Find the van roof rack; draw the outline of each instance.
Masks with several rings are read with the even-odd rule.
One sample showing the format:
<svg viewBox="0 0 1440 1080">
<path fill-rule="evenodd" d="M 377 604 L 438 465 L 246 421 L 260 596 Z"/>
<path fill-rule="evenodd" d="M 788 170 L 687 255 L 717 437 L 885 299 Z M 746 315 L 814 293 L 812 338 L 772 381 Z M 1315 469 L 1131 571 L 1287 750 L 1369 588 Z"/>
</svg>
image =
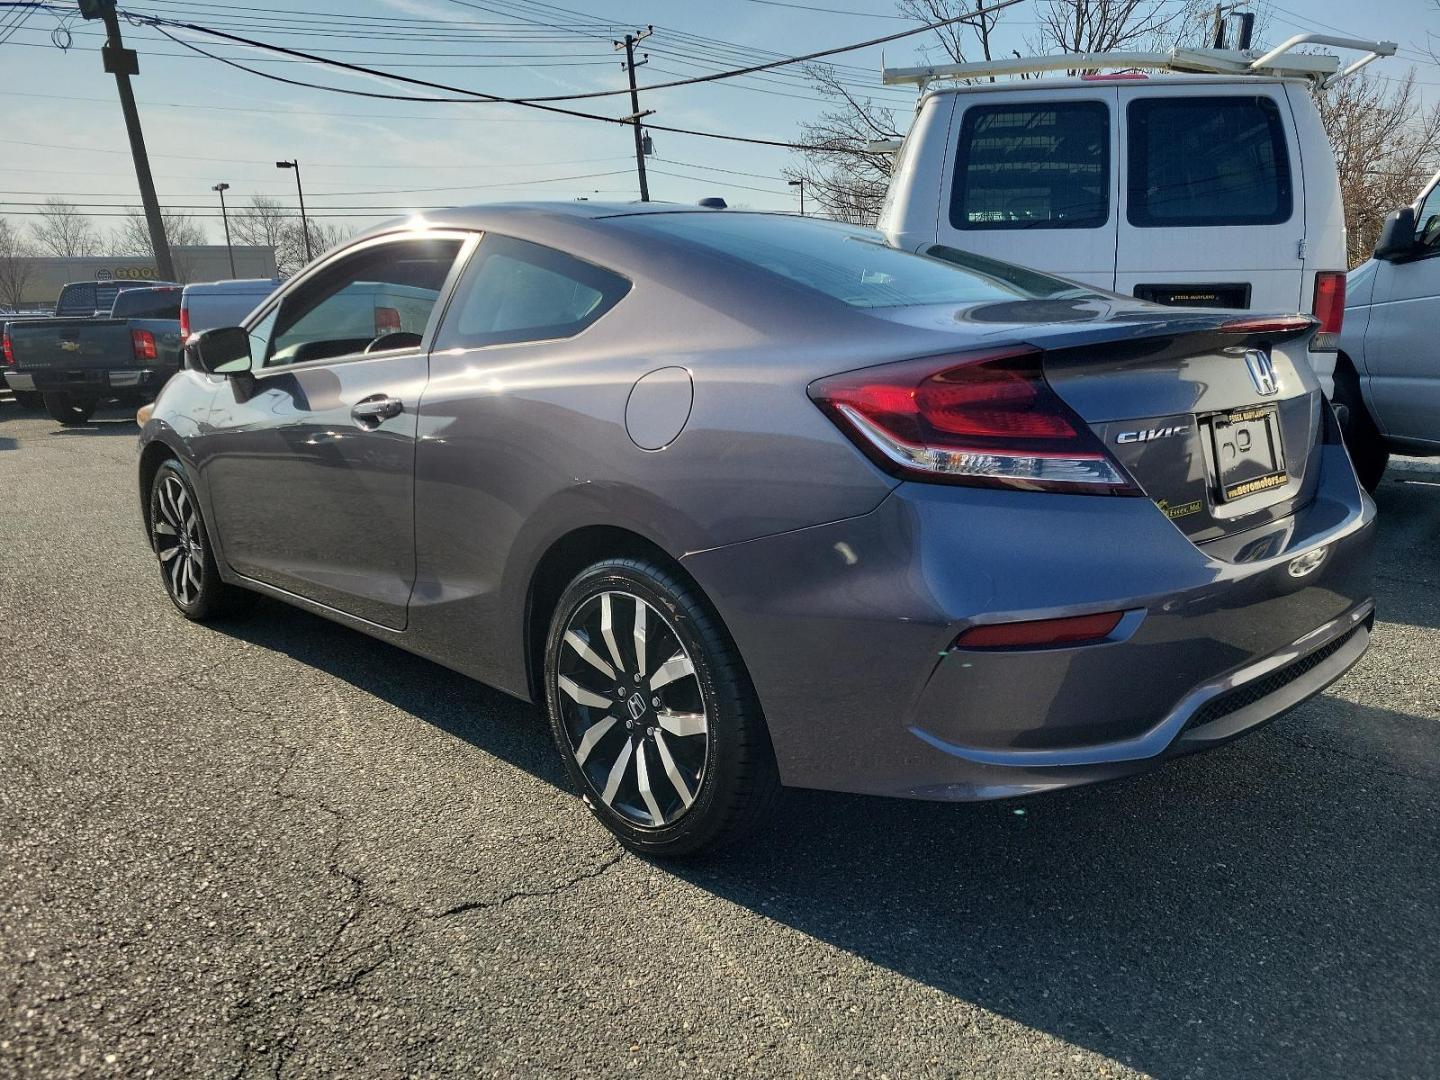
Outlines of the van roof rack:
<svg viewBox="0 0 1440 1080">
<path fill-rule="evenodd" d="M 1255 50 L 1173 48 L 1167 51 L 1131 52 L 1070 53 L 909 68 L 885 68 L 881 76 L 885 85 L 915 84 L 923 90 L 933 81 L 985 79 L 994 76 L 1019 76 L 1053 71 L 1148 70 L 1195 74 L 1245 75 L 1308 79 L 1318 90 L 1347 77 L 1375 60 L 1394 55 L 1398 43 L 1366 40 L 1316 33 L 1299 34 L 1263 54 Z M 1339 57 L 1325 54 L 1292 52 L 1304 44 L 1358 51 L 1365 54 L 1342 69 Z"/>
</svg>

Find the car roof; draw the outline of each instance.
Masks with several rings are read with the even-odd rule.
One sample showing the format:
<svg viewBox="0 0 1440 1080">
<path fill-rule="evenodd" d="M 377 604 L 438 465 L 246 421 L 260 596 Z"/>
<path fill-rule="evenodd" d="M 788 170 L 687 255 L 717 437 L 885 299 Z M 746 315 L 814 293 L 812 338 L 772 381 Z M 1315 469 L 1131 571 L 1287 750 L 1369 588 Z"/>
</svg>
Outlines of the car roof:
<svg viewBox="0 0 1440 1080">
<path fill-rule="evenodd" d="M 692 204 L 664 202 L 532 201 L 461 205 L 447 209 L 419 212 L 408 218 L 392 219 L 360 235 L 367 236 L 395 232 L 397 227 L 412 228 L 503 229 L 508 223 L 518 224 L 540 220 L 559 223 L 567 221 L 579 223 L 619 217 L 666 213 L 729 214 L 757 214 L 763 211 L 723 210 L 700 207 Z"/>
</svg>

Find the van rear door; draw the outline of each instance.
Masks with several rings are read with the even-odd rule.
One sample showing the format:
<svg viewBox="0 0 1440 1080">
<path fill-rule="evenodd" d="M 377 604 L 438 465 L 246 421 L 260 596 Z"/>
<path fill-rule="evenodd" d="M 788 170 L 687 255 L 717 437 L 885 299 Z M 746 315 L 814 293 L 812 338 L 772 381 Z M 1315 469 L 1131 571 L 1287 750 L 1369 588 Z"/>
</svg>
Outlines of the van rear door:
<svg viewBox="0 0 1440 1080">
<path fill-rule="evenodd" d="M 1052 90 L 957 92 L 953 116 L 950 163 L 944 174 L 937 240 L 940 245 L 1027 266 L 1106 289 L 1114 288 L 1117 217 L 1115 210 L 1119 182 L 1117 121 L 1118 93 L 1115 86 L 1101 84 Z"/>
<path fill-rule="evenodd" d="M 1116 291 L 1161 303 L 1270 311 L 1308 311 L 1308 298 L 1302 298 L 1302 241 L 1305 237 L 1305 186 L 1290 107 L 1282 83 L 1253 80 L 1241 85 L 1208 85 L 1202 82 L 1133 82 L 1119 88 L 1122 136 L 1120 141 L 1121 207 L 1116 254 Z"/>
</svg>

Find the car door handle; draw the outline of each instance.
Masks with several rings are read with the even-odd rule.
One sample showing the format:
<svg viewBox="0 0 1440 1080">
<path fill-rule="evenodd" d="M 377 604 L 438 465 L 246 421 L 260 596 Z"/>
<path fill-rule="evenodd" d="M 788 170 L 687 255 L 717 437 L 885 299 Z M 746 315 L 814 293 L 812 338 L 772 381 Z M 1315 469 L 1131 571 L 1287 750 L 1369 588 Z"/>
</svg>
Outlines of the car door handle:
<svg viewBox="0 0 1440 1080">
<path fill-rule="evenodd" d="M 377 424 L 401 414 L 404 409 L 403 402 L 397 399 L 381 395 L 359 401 L 352 407 L 351 414 L 355 421 L 363 425 Z"/>
</svg>

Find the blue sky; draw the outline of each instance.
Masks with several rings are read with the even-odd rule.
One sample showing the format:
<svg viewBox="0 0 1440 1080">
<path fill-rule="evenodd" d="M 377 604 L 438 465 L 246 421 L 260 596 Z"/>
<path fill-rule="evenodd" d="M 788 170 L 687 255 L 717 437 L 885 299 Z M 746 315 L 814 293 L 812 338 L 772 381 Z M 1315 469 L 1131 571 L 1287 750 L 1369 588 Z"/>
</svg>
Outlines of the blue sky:
<svg viewBox="0 0 1440 1080">
<path fill-rule="evenodd" d="M 359 227 L 415 208 L 518 198 L 633 198 L 637 195 L 629 129 L 498 104 L 440 104 L 373 100 L 284 85 L 203 58 L 143 27 L 126 26 L 127 42 L 140 51 L 142 73 L 134 83 L 162 203 L 193 209 L 219 239 L 213 183 L 229 182 L 231 205 L 257 193 L 294 201 L 293 177 L 273 167 L 278 158 L 298 158 L 303 166 L 308 210 Z M 640 2 L 560 0 L 294 0 L 123 0 L 121 6 L 503 96 L 558 94 L 622 87 L 625 80 L 610 40 L 628 28 L 656 24 L 641 85 L 744 64 L 766 53 L 791 55 L 891 33 L 906 26 L 884 0 L 790 0 L 835 11 L 804 10 L 768 0 Z M 98 25 L 38 11 L 10 30 L 11 15 L 0 12 L 0 89 L 8 104 L 0 144 L 0 213 L 19 215 L 52 193 L 63 194 L 96 213 L 117 213 L 138 201 L 113 82 L 100 68 Z M 781 140 L 796 139 L 800 124 L 825 106 L 793 70 L 650 93 L 641 99 L 659 124 Z M 686 202 L 717 194 L 756 208 L 794 209 L 796 194 L 780 178 L 791 152 L 655 131 L 657 156 L 651 159 L 651 197 Z M 1424 52 L 1428 32 L 1440 36 L 1440 13 L 1433 0 L 1285 0 L 1271 4 L 1271 40 L 1305 29 L 1346 31 L 1397 40 L 1407 55 L 1376 70 L 1399 77 L 1412 61 L 1431 101 L 1440 90 L 1440 68 Z M 283 76 L 361 90 L 407 93 L 405 88 L 338 74 L 174 31 L 209 49 Z M 914 93 L 879 86 L 880 48 L 838 56 L 853 87 L 894 104 L 903 125 Z M 1027 0 L 1007 13 L 997 51 L 1026 50 L 1039 0 Z M 890 44 L 883 52 L 892 66 L 916 61 L 923 37 Z M 575 103 L 582 109 L 616 116 L 629 111 L 625 97 Z M 66 51 L 55 47 L 51 34 L 70 41 Z"/>
</svg>

